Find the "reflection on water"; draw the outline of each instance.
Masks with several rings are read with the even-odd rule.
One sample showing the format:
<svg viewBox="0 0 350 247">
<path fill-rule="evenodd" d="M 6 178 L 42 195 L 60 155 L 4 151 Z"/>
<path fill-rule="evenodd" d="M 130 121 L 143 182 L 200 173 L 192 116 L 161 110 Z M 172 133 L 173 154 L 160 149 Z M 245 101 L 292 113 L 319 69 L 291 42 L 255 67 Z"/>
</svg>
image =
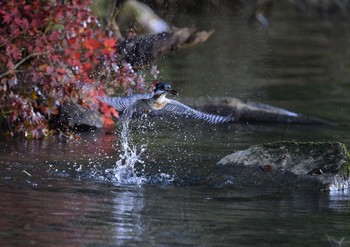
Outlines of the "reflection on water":
<svg viewBox="0 0 350 247">
<path fill-rule="evenodd" d="M 189 245 L 194 246 L 292 246 L 322 246 L 330 246 L 330 241 L 338 241 L 345 237 L 344 246 L 348 246 L 350 242 L 348 236 L 350 225 L 346 219 L 350 213 L 348 202 L 349 192 L 337 195 L 318 193 L 307 193 L 297 192 L 289 194 L 280 193 L 276 190 L 267 189 L 251 190 L 215 189 L 199 186 L 168 186 L 164 187 L 146 185 L 139 187 L 91 181 L 80 181 L 68 179 L 54 181 L 54 187 L 49 186 L 53 181 L 41 180 L 37 188 L 6 186 L 0 190 L 2 201 L 0 205 L 0 246 L 34 246 L 150 246 L 154 245 L 177 246 Z"/>
<path fill-rule="evenodd" d="M 240 189 L 227 187 L 217 188 L 207 185 L 198 185 L 222 156 L 235 150 L 251 145 L 253 141 L 261 141 L 273 140 L 273 135 L 279 134 L 284 138 L 303 138 L 318 139 L 320 132 L 333 131 L 323 127 L 269 126 L 254 125 L 250 126 L 233 125 L 215 126 L 185 121 L 181 123 L 154 123 L 142 128 L 141 137 L 136 130 L 140 127 L 134 121 L 131 125 L 134 145 L 147 144 L 147 149 L 141 158 L 145 161 L 144 177 L 150 182 L 142 185 L 119 183 L 112 174 L 104 171 L 114 167 L 120 151 L 107 146 L 113 146 L 113 142 L 101 147 L 100 152 L 105 154 L 109 158 L 98 157 L 94 159 L 95 153 L 89 154 L 83 150 L 94 150 L 94 139 L 105 138 L 102 133 L 82 136 L 81 146 L 71 143 L 61 143 L 63 150 L 70 148 L 76 155 L 73 164 L 61 156 L 33 165 L 25 160 L 19 159 L 18 163 L 3 161 L 0 167 L 0 199 L 0 245 L 41 246 L 137 246 L 141 245 L 150 246 L 158 245 L 171 246 L 300 246 L 330 246 L 345 237 L 342 247 L 350 245 L 349 231 L 350 225 L 346 219 L 350 216 L 349 191 L 324 193 L 318 192 L 283 192 L 276 188 L 252 188 Z M 56 144 L 51 143 L 44 148 L 39 145 L 29 144 L 37 149 L 31 150 L 32 155 L 41 155 L 42 150 L 51 150 Z M 169 179 L 159 180 L 161 174 L 170 174 L 177 179 L 180 186 L 169 183 Z M 16 141 L 10 149 L 2 151 L 1 157 L 18 151 Z M 24 168 L 30 173 L 31 177 L 22 172 Z M 104 139 L 116 141 L 115 136 Z M 47 154 L 40 158 L 48 159 Z M 306 129 L 310 134 L 305 137 Z M 80 158 L 80 149 L 84 156 Z M 18 157 L 25 156 L 26 152 Z"/>
<path fill-rule="evenodd" d="M 145 200 L 143 192 L 144 188 L 141 188 L 137 190 L 130 188 L 130 190 L 126 191 L 123 190 L 114 192 L 115 196 L 113 199 L 114 208 L 113 206 L 113 218 L 118 220 L 113 231 L 115 231 L 114 236 L 118 245 L 125 246 L 131 243 L 138 243 L 143 242 L 143 236 L 146 234 L 145 231 L 144 219 L 142 217 L 142 212 L 144 208 L 144 202 Z"/>
<path fill-rule="evenodd" d="M 53 139 L 40 141 L 0 140 L 0 246 L 241 246 L 350 246 L 349 201 L 349 191 L 327 193 L 309 192 L 282 192 L 275 188 L 241 189 L 226 187 L 219 189 L 203 183 L 217 161 L 226 155 L 256 144 L 283 140 L 310 141 L 340 141 L 350 146 L 349 122 L 350 118 L 350 67 L 349 58 L 350 22 L 346 19 L 318 19 L 309 15 L 302 16 L 282 3 L 271 16 L 269 28 L 253 28 L 246 25 L 246 9 L 233 11 L 229 9 L 189 16 L 184 13 L 177 14 L 177 26 L 183 26 L 193 22 L 201 29 L 215 28 L 215 34 L 205 43 L 178 53 L 160 61 L 159 66 L 163 80 L 174 82 L 174 86 L 183 96 L 230 96 L 267 103 L 293 111 L 327 119 L 337 122 L 338 126 L 307 126 L 230 124 L 214 126 L 191 120 L 178 121 L 174 119 L 168 122 L 152 119 L 140 123 L 130 122 L 133 143 L 138 151 L 130 155 L 145 162 L 132 163 L 136 173 L 140 172 L 149 183 L 135 185 L 119 183 L 115 175 L 115 164 L 125 152 L 121 146 L 119 136 L 99 133 L 83 134 L 78 142 L 68 142 Z M 147 149 L 139 156 L 142 145 L 147 145 Z"/>
</svg>

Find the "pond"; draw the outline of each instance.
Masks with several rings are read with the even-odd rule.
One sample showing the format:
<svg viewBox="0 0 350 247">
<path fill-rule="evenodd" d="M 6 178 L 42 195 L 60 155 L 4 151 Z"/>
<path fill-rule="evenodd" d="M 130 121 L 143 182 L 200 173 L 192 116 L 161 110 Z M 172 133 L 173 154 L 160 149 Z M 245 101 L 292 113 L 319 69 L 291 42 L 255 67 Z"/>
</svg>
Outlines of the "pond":
<svg viewBox="0 0 350 247">
<path fill-rule="evenodd" d="M 277 188 L 239 188 L 224 184 L 214 186 L 205 183 L 205 179 L 219 160 L 226 155 L 256 144 L 285 140 L 310 141 L 340 141 L 350 146 L 350 134 L 348 130 L 350 117 L 350 23 L 348 19 L 333 16 L 321 18 L 313 14 L 300 14 L 286 3 L 275 6 L 269 19 L 270 27 L 248 26 L 249 9 L 243 5 L 241 9 L 228 8 L 217 11 L 205 8 L 199 13 L 177 13 L 171 20 L 179 26 L 195 25 L 201 29 L 215 29 L 214 35 L 206 42 L 195 47 L 183 50 L 158 61 L 158 67 L 162 80 L 169 81 L 181 96 L 194 97 L 206 96 L 211 97 L 227 96 L 270 104 L 296 112 L 333 121 L 336 126 L 323 126 L 244 124 L 211 125 L 193 120 L 180 120 L 163 121 L 157 118 L 130 122 L 131 138 L 129 145 L 134 154 L 137 179 L 118 181 L 115 175 L 120 173 L 115 166 L 122 151 L 120 144 L 120 128 L 114 134 L 92 133 L 82 133 L 80 139 L 74 142 L 57 139 L 30 141 L 4 139 L 0 141 L 0 246 L 230 246 L 350 246 L 350 191 L 317 192 L 281 190 Z"/>
</svg>

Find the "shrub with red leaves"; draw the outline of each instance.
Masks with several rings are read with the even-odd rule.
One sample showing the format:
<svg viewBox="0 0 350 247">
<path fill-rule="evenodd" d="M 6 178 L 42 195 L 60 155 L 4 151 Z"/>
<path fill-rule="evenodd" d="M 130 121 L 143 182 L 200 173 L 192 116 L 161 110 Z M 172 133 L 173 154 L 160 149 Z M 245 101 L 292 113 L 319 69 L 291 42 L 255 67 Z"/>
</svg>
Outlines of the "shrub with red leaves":
<svg viewBox="0 0 350 247">
<path fill-rule="evenodd" d="M 51 123 L 53 119 L 57 119 L 62 104 L 69 101 L 77 102 L 88 107 L 94 107 L 93 97 L 106 93 L 106 81 L 113 82 L 110 86 L 126 90 L 144 86 L 142 76 L 135 73 L 131 66 L 127 64 L 117 65 L 115 58 L 115 52 L 117 41 L 112 37 L 112 32 L 101 26 L 97 18 L 90 8 L 91 2 L 86 0 L 55 1 L 35 0 L 20 0 L 16 1 L 0 1 L 0 117 L 8 128 L 10 135 L 23 135 L 30 138 L 40 138 L 51 133 Z M 103 105 L 102 111 L 106 119 L 117 116 L 117 112 Z"/>
</svg>

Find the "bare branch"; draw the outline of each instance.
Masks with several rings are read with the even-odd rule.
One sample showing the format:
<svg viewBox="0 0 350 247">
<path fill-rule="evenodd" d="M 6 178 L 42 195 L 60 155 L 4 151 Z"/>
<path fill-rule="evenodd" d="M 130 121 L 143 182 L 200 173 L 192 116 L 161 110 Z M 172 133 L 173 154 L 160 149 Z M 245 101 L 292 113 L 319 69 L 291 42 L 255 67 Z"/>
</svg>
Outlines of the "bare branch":
<svg viewBox="0 0 350 247">
<path fill-rule="evenodd" d="M 16 64 L 14 65 L 13 70 L 9 70 L 1 74 L 0 75 L 0 79 L 8 75 L 14 70 L 15 70 L 24 63 L 31 58 L 35 56 L 39 56 L 47 54 L 49 52 L 43 52 L 41 53 L 35 53 L 29 54 L 29 55 L 25 57 Z"/>
</svg>

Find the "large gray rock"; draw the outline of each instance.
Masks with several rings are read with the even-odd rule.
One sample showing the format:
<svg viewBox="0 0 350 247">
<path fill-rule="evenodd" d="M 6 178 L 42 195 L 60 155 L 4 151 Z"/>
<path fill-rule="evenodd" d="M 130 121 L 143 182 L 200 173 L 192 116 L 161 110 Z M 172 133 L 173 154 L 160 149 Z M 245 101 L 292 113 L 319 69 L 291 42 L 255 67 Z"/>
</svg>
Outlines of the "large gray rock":
<svg viewBox="0 0 350 247">
<path fill-rule="evenodd" d="M 75 128 L 81 130 L 88 130 L 96 128 L 101 128 L 103 127 L 103 123 L 102 116 L 97 110 L 92 110 L 85 108 L 77 103 L 71 102 L 62 105 L 60 120 L 60 121 L 64 122 L 68 124 L 70 128 Z"/>
<path fill-rule="evenodd" d="M 238 151 L 227 156 L 220 160 L 211 176 L 212 181 L 217 184 L 231 184 L 235 186 L 248 186 L 271 187 L 294 188 L 325 190 L 337 190 L 350 187 L 350 181 L 349 177 L 350 171 L 350 160 L 349 155 L 346 150 L 345 145 L 337 142 L 333 143 L 306 143 L 284 142 L 277 143 L 257 145 L 242 151 Z"/>
</svg>

